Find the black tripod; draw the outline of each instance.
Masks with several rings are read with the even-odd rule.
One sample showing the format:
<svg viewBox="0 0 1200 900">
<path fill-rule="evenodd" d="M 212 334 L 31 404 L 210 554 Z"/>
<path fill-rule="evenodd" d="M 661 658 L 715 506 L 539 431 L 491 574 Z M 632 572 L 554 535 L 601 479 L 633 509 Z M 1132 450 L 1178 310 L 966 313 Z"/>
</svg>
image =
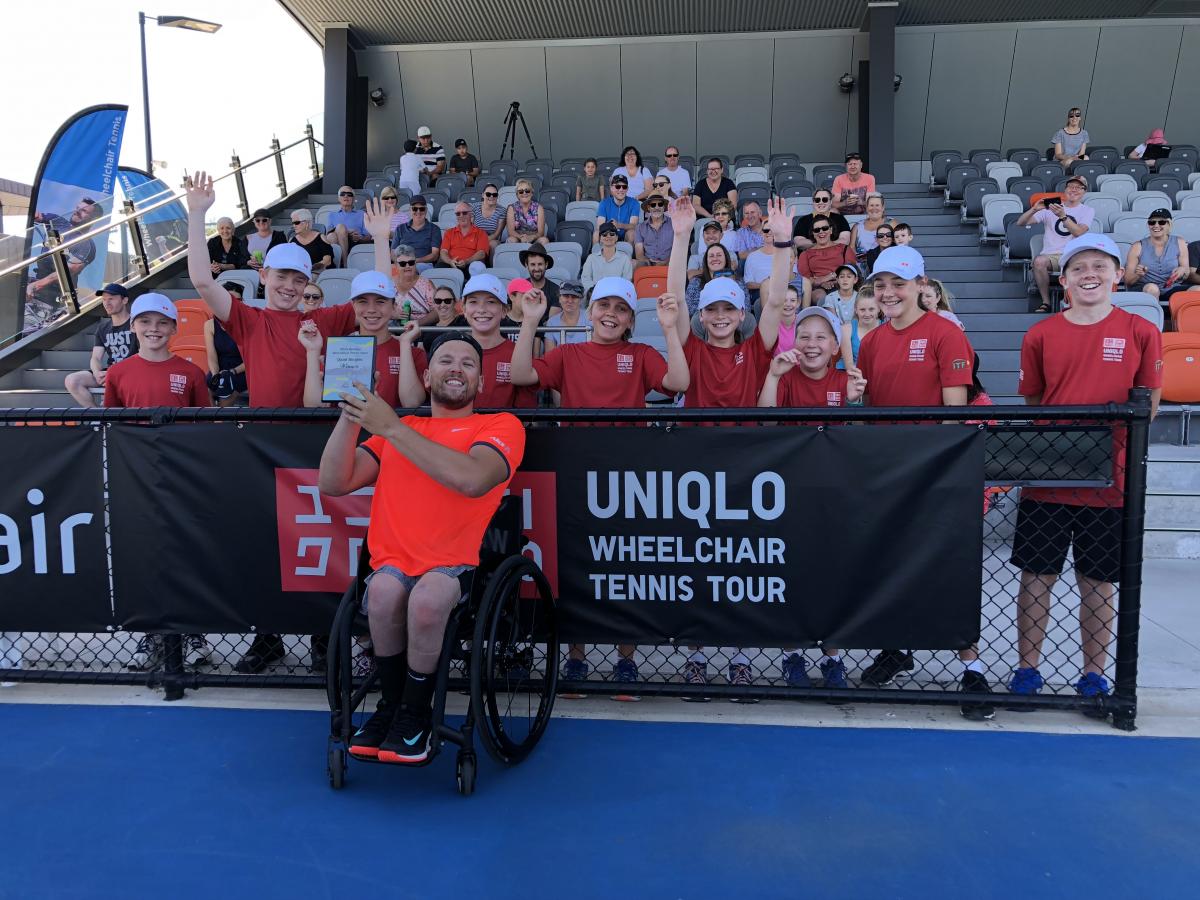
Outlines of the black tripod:
<svg viewBox="0 0 1200 900">
<path fill-rule="evenodd" d="M 506 114 L 504 120 L 506 127 L 506 132 L 499 158 L 503 159 L 507 149 L 509 159 L 511 160 L 515 152 L 516 136 L 516 125 L 519 120 L 529 145 L 532 159 L 538 157 L 518 101 L 512 101 Z"/>
</svg>

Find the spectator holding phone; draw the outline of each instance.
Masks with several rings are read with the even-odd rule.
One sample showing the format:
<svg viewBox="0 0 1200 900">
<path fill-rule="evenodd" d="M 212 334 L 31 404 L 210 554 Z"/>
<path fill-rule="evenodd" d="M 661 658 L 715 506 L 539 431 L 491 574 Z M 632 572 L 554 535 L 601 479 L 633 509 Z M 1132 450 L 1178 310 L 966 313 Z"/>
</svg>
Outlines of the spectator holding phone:
<svg viewBox="0 0 1200 900">
<path fill-rule="evenodd" d="M 1062 196 L 1048 197 L 1038 201 L 1017 220 L 1020 226 L 1036 221 L 1044 226 L 1042 253 L 1034 259 L 1033 267 L 1035 280 L 1042 302 L 1035 312 L 1042 313 L 1051 313 L 1050 296 L 1050 275 L 1059 271 L 1059 258 L 1068 240 L 1088 232 L 1095 216 L 1095 211 L 1081 202 L 1088 186 L 1086 180 L 1080 176 L 1072 176 L 1065 185 Z"/>
<path fill-rule="evenodd" d="M 1139 290 L 1162 301 L 1168 299 L 1172 293 L 1188 288 L 1188 280 L 1193 271 L 1189 261 L 1189 247 L 1183 238 L 1171 236 L 1172 214 L 1170 210 L 1159 208 L 1150 213 L 1148 219 L 1149 235 L 1131 246 L 1125 266 L 1124 281 L 1128 288 Z"/>
</svg>

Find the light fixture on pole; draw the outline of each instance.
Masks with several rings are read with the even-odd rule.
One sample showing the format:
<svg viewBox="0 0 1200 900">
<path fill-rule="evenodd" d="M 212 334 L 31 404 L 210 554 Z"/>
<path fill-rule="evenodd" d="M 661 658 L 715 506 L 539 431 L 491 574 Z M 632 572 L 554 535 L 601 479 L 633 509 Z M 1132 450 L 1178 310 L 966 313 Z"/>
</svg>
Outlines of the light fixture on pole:
<svg viewBox="0 0 1200 900">
<path fill-rule="evenodd" d="M 840 91 L 847 94 L 851 92 L 855 86 L 856 80 L 853 75 L 847 72 L 840 77 L 837 83 Z"/>
<path fill-rule="evenodd" d="M 139 17 L 144 115 L 145 149 L 147 171 L 152 175 L 154 163 L 152 153 L 150 115 L 148 92 L 148 78 L 145 25 L 148 19 L 160 26 L 213 34 L 221 28 L 221 24 L 186 16 L 148 16 L 143 12 L 139 12 Z"/>
</svg>

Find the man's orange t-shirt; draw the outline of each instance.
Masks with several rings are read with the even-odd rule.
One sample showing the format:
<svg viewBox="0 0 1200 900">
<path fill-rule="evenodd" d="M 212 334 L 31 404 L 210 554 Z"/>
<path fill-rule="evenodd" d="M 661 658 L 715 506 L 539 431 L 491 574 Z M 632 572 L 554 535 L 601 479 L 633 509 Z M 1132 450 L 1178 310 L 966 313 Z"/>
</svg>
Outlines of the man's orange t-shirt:
<svg viewBox="0 0 1200 900">
<path fill-rule="evenodd" d="M 440 566 L 478 565 L 482 537 L 524 455 L 525 433 L 521 422 L 508 412 L 455 418 L 407 416 L 401 422 L 426 438 L 458 452 L 467 453 L 475 446 L 483 445 L 502 455 L 508 469 L 508 477 L 482 497 L 471 498 L 438 483 L 381 436 L 374 436 L 360 445 L 380 463 L 373 497 L 368 542 L 373 570 L 389 564 L 414 577 Z"/>
</svg>

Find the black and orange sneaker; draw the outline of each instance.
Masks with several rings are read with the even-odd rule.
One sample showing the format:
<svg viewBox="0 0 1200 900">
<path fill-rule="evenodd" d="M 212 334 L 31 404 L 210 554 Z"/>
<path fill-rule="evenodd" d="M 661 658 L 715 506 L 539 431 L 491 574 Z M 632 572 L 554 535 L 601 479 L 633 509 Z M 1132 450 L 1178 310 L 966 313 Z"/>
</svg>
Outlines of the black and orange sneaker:
<svg viewBox="0 0 1200 900">
<path fill-rule="evenodd" d="M 349 749 L 350 754 L 358 758 L 372 759 L 377 758 L 380 746 L 386 738 L 398 711 L 398 704 L 379 699 L 375 713 L 363 723 L 350 740 Z"/>
<path fill-rule="evenodd" d="M 430 741 L 430 712 L 419 713 L 401 705 L 395 715 L 385 740 L 378 747 L 377 759 L 381 762 L 408 764 L 422 763 L 428 758 Z"/>
</svg>

